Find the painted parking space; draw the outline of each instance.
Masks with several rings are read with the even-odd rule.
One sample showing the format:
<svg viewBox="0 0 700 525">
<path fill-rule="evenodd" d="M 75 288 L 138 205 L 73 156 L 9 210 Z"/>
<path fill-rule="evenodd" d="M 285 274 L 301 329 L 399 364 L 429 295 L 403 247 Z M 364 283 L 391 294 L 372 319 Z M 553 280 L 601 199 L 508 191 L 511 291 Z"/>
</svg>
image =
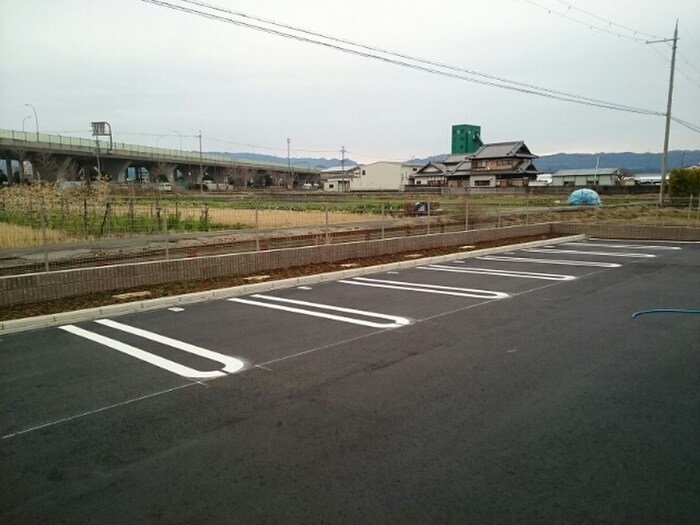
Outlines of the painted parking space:
<svg viewBox="0 0 700 525">
<path fill-rule="evenodd" d="M 586 243 L 569 249 L 550 248 L 518 250 L 509 255 L 480 257 L 474 265 L 466 266 L 468 260 L 458 260 L 451 264 L 428 265 L 399 272 L 390 272 L 370 277 L 357 277 L 311 287 L 281 291 L 275 294 L 260 294 L 227 300 L 239 308 L 231 314 L 236 320 L 228 330 L 240 345 L 236 348 L 225 347 L 225 353 L 208 349 L 131 325 L 105 320 L 98 323 L 111 328 L 121 327 L 122 332 L 143 337 L 221 364 L 233 359 L 234 364 L 213 369 L 209 366 L 190 366 L 115 338 L 98 334 L 85 328 L 63 327 L 68 331 L 184 377 L 212 379 L 242 369 L 244 360 L 251 363 L 266 361 L 300 351 L 309 346 L 308 327 L 313 326 L 315 332 L 324 333 L 321 323 L 339 323 L 374 329 L 391 329 L 409 325 L 412 317 L 418 319 L 464 306 L 472 307 L 482 301 L 499 300 L 540 287 L 539 282 L 567 282 L 599 270 L 619 268 L 621 263 L 572 259 L 553 259 L 549 257 L 592 255 L 599 258 L 618 256 L 642 259 L 647 253 L 626 251 L 630 249 L 644 249 L 643 245 L 611 244 L 602 252 L 598 243 Z M 240 318 L 246 307 L 271 311 L 263 319 L 275 318 L 276 330 L 255 331 L 249 339 L 245 337 L 246 323 L 258 328 L 260 315 L 249 310 L 250 321 Z M 502 268 L 497 265 L 505 262 L 520 267 L 535 262 L 544 265 L 569 266 L 580 272 L 563 273 Z M 183 325 L 191 337 L 210 339 L 212 335 L 187 326 L 186 319 Z M 354 331 L 339 333 L 337 327 L 330 330 L 333 338 L 355 336 Z M 274 344 L 281 330 L 285 333 L 284 347 Z M 353 292 L 338 285 L 349 285 L 360 290 Z M 372 312 L 364 307 L 367 303 L 376 305 Z M 315 342 L 319 345 L 328 344 L 327 338 Z M 219 319 L 227 313 L 220 309 Z M 227 324 L 222 317 L 220 324 Z"/>
<path fill-rule="evenodd" d="M 270 508 L 311 508 L 295 521 L 313 521 L 320 501 L 331 522 L 340 505 L 365 505 L 352 517 L 359 521 L 388 501 L 381 492 L 389 486 L 398 505 L 388 522 L 431 516 L 438 507 L 459 521 L 465 508 L 453 506 L 468 492 L 487 502 L 503 502 L 502 480 L 508 483 L 510 512 L 496 516 L 503 521 L 541 515 L 542 501 L 532 502 L 533 488 L 551 496 L 551 487 L 565 487 L 546 501 L 556 508 L 559 501 L 593 502 L 595 509 L 615 508 L 612 520 L 621 516 L 674 515 L 679 499 L 692 498 L 696 478 L 687 465 L 697 459 L 698 325 L 698 314 L 632 314 L 666 307 L 687 308 L 697 305 L 699 247 L 657 251 L 654 259 L 619 258 L 619 267 L 609 268 L 462 259 L 441 265 L 489 270 L 486 274 L 412 268 L 363 276 L 369 279 L 408 283 L 395 289 L 327 282 L 261 294 L 308 304 L 247 296 L 242 298 L 385 323 L 363 311 L 407 318 L 410 324 L 385 329 L 226 300 L 79 323 L 78 327 L 199 370 L 223 370 L 225 364 L 191 353 L 183 343 L 245 361 L 239 372 L 197 382 L 66 330 L 44 329 L 0 338 L 1 445 L 0 468 L 4 475 L 4 522 L 40 523 L 55 515 L 77 522 L 123 520 L 123 509 L 135 509 L 132 521 L 264 521 Z M 509 293 L 509 297 L 491 300 L 415 291 L 419 284 Z M 577 276 L 572 280 L 551 280 L 492 272 L 498 270 Z M 610 491 L 596 490 L 610 481 L 627 489 L 622 502 Z M 585 508 L 574 504 L 547 516 L 553 522 Z M 646 476 L 658 470 L 658 457 L 665 459 L 663 478 Z M 276 354 L 281 357 L 253 363 L 246 357 Z M 321 306 L 348 308 L 363 312 L 343 312 Z M 407 512 L 403 502 L 421 499 Z M 594 476 L 573 476 L 582 469 Z M 512 293 L 523 286 L 532 293 Z M 547 260 L 555 255 L 529 254 Z M 471 521 L 488 521 L 481 513 Z"/>
<path fill-rule="evenodd" d="M 120 316 L 119 321 L 104 319 L 49 330 L 66 347 L 75 349 L 53 371 L 44 374 L 41 380 L 57 386 L 87 354 L 98 370 L 96 377 L 110 376 L 108 381 L 82 378 L 75 382 L 92 395 L 79 397 L 53 415 L 58 419 L 95 410 L 94 398 L 104 406 L 186 385 L 188 381 L 211 380 L 235 374 L 262 363 L 272 362 L 387 330 L 399 329 L 432 316 L 500 301 L 548 286 L 565 286 L 578 279 L 677 252 L 682 247 L 616 243 L 574 243 L 566 249 L 554 248 L 515 250 L 506 254 L 471 258 L 296 288 L 138 315 Z M 18 428 L 32 428 L 51 418 L 52 413 L 26 409 L 26 419 L 14 419 L 2 430 L 10 434 Z M 16 369 L 0 380 L 21 382 L 24 371 Z M 24 402 L 28 407 L 41 403 L 42 395 L 28 396 Z M 129 387 L 114 385 L 125 375 L 129 376 Z M 104 388 L 105 396 L 93 396 L 93 390 Z"/>
</svg>

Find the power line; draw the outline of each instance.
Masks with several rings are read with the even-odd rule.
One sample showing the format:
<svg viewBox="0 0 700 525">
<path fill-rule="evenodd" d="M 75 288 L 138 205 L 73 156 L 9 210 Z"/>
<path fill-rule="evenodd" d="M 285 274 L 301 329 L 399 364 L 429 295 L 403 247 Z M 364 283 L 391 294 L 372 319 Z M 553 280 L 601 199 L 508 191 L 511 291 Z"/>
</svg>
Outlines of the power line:
<svg viewBox="0 0 700 525">
<path fill-rule="evenodd" d="M 335 43 L 324 42 L 310 37 L 297 35 L 271 28 L 265 27 L 171 3 L 161 0 L 142 0 L 143 2 L 178 11 L 263 32 L 269 34 L 324 47 L 349 54 L 373 59 L 407 68 L 478 84 L 584 105 L 626 112 L 659 116 L 667 116 L 662 112 L 624 105 L 557 91 L 504 79 L 413 57 L 329 36 L 299 28 L 261 19 L 194 0 L 181 0 L 182 2 L 249 19 L 262 21 L 265 23 L 299 32 L 303 34 L 325 39 Z M 493 80 L 476 79 L 452 72 L 457 71 L 486 78 Z M 678 123 L 694 130 L 695 125 L 677 119 Z M 363 51 L 342 46 L 341 43 L 374 52 Z M 422 64 L 433 66 L 428 68 Z M 401 60 L 388 57 L 397 57 Z M 526 0 L 533 4 L 532 0 Z"/>
<path fill-rule="evenodd" d="M 373 50 L 371 52 L 354 49 L 335 43 L 331 43 L 305 36 L 296 35 L 273 28 L 264 27 L 219 15 L 169 3 L 162 0 L 141 0 L 147 3 L 247 28 L 282 37 L 325 47 L 349 54 L 373 59 L 407 68 L 487 86 L 499 88 L 578 104 L 634 113 L 658 116 L 663 116 L 662 112 L 656 111 L 590 98 L 508 80 L 403 55 L 360 44 L 350 44 L 363 49 Z M 336 42 L 349 42 L 304 30 L 304 33 Z M 485 80 L 456 73 L 455 71 L 492 79 Z M 187 3 L 199 5 L 207 5 L 200 2 L 195 2 L 188 0 L 181 0 Z M 215 6 L 211 9 L 228 12 L 227 10 Z M 280 23 L 276 26 L 283 27 Z"/>
<path fill-rule="evenodd" d="M 606 23 L 608 27 L 601 27 L 573 17 L 555 10 L 539 3 L 533 0 L 524 0 L 531 4 L 545 10 L 550 14 L 556 15 L 594 30 L 607 33 L 618 37 L 633 40 L 639 43 L 646 43 L 647 39 L 661 40 L 661 37 L 632 28 L 615 22 L 575 6 L 564 0 L 557 0 L 558 2 L 567 6 L 569 10 L 575 10 L 595 19 Z M 692 83 L 700 87 L 700 83 L 679 67 L 677 65 L 677 70 L 688 80 Z M 700 69 L 693 64 L 679 52 L 676 53 L 681 57 L 685 64 L 699 72 Z M 633 33 L 634 36 L 629 35 L 610 30 L 609 27 L 616 27 L 629 32 Z M 668 61 L 670 62 L 670 59 L 663 57 Z M 648 38 L 640 38 L 643 36 Z"/>
<path fill-rule="evenodd" d="M 680 75 L 681 75 L 691 83 L 700 88 L 700 81 L 697 80 L 691 77 L 687 72 L 683 70 L 676 64 L 676 69 Z M 660 56 L 665 62 L 670 63 L 671 59 L 665 55 L 659 50 L 655 47 L 651 46 L 652 50 Z M 685 62 L 692 66 L 689 62 Z M 676 55 L 679 55 L 678 50 Z"/>
<path fill-rule="evenodd" d="M 691 123 L 676 117 L 671 116 L 673 117 L 670 118 L 677 123 L 693 131 L 700 133 L 700 126 Z"/>
<path fill-rule="evenodd" d="M 685 64 L 689 66 L 693 69 L 700 73 L 700 68 L 699 68 L 690 62 L 681 52 L 677 51 L 678 56 L 683 60 Z"/>
<path fill-rule="evenodd" d="M 257 149 L 261 149 L 271 151 L 280 151 L 285 152 L 286 148 L 266 146 L 246 143 L 242 143 L 226 140 L 209 137 L 203 137 L 210 141 L 230 145 L 243 146 L 252 148 Z M 337 153 L 337 150 L 313 150 L 294 148 L 294 153 Z"/>
<path fill-rule="evenodd" d="M 648 33 L 643 32 L 620 24 L 616 23 L 605 18 L 601 17 L 583 9 L 577 7 L 564 0 L 557 0 L 561 3 L 567 6 L 571 9 L 578 11 L 590 17 L 606 23 L 611 27 L 617 27 L 624 30 L 631 32 L 636 35 L 645 36 L 652 39 L 659 39 L 662 37 Z"/>
<path fill-rule="evenodd" d="M 645 43 L 647 39 L 641 37 L 641 33 L 633 30 L 635 34 L 639 34 L 640 36 L 633 36 L 615 31 L 608 28 L 599 26 L 592 23 L 580 20 L 574 17 L 551 8 L 534 1 L 535 0 L 524 0 L 532 5 L 544 10 L 550 14 L 555 15 L 593 30 L 605 33 L 640 43 Z M 613 23 L 608 21 L 610 25 Z"/>
</svg>

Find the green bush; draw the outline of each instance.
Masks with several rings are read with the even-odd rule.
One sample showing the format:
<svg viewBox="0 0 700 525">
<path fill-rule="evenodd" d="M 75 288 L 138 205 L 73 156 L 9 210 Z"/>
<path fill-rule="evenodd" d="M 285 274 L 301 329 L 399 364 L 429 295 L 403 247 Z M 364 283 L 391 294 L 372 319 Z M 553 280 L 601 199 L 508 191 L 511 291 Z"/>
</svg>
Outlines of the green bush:
<svg viewBox="0 0 700 525">
<path fill-rule="evenodd" d="M 671 170 L 669 177 L 669 191 L 672 196 L 676 197 L 693 195 L 697 196 L 700 195 L 700 169 L 679 169 Z"/>
</svg>

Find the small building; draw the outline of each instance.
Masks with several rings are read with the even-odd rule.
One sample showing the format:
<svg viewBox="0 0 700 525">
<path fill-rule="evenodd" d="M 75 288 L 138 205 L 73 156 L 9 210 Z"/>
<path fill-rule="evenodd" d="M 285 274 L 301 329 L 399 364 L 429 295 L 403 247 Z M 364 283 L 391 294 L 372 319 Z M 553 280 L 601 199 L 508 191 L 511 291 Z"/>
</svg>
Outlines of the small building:
<svg viewBox="0 0 700 525">
<path fill-rule="evenodd" d="M 473 156 L 470 182 L 470 187 L 494 187 L 527 186 L 530 180 L 535 180 L 539 173 L 534 164 L 534 160 L 538 157 L 531 152 L 523 141 L 484 144 Z"/>
<path fill-rule="evenodd" d="M 357 174 L 351 179 L 350 186 L 350 191 L 403 191 L 405 186 L 418 170 L 421 164 L 406 163 L 385 161 L 379 161 L 373 163 L 360 166 Z"/>
<path fill-rule="evenodd" d="M 322 170 L 321 175 L 321 181 L 323 185 L 323 190 L 330 192 L 348 192 L 351 188 L 351 183 L 354 178 L 358 176 L 361 167 L 354 165 L 350 166 L 341 166 L 333 167 Z"/>
<path fill-rule="evenodd" d="M 412 186 L 441 187 L 448 185 L 446 176 L 448 169 L 444 163 L 431 161 L 417 169 L 409 179 L 408 183 Z"/>
<path fill-rule="evenodd" d="M 633 184 L 640 185 L 661 185 L 661 173 L 640 173 L 626 178 L 633 180 Z"/>
<path fill-rule="evenodd" d="M 589 169 L 571 169 L 559 170 L 552 175 L 552 186 L 590 187 L 609 186 L 618 186 L 623 184 L 623 180 L 628 174 L 621 168 L 593 168 Z"/>
</svg>

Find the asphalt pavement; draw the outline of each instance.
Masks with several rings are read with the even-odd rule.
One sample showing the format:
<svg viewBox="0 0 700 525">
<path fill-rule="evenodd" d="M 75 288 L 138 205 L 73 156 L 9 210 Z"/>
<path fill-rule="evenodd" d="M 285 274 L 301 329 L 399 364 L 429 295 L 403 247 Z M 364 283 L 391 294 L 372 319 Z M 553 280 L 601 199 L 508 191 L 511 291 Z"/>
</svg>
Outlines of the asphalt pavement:
<svg viewBox="0 0 700 525">
<path fill-rule="evenodd" d="M 0 340 L 0 523 L 695 523 L 700 511 L 700 317 L 700 243 L 611 240 L 586 240 L 420 265 L 152 311 L 94 319 L 2 336 Z"/>
</svg>

